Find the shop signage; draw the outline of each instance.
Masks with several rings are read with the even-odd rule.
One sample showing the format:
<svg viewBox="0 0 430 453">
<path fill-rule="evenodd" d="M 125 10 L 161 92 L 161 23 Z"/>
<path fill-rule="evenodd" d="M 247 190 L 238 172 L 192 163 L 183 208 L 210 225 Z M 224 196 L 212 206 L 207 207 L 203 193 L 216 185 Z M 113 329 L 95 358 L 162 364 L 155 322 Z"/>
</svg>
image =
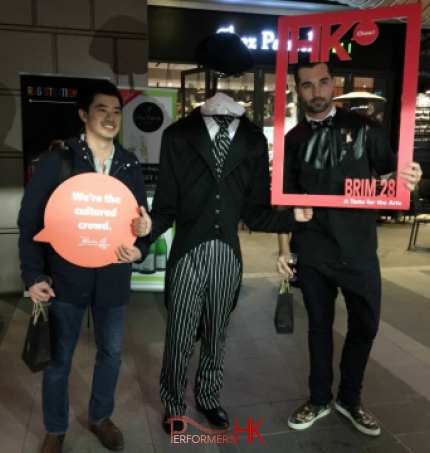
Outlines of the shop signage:
<svg viewBox="0 0 430 453">
<path fill-rule="evenodd" d="M 172 89 L 150 88 L 124 88 L 120 87 L 120 92 L 123 98 L 124 105 L 123 110 L 123 121 L 120 133 L 120 140 L 124 147 L 135 154 L 137 159 L 142 165 L 146 185 L 152 185 L 156 184 L 160 154 L 161 139 L 164 130 L 176 120 L 176 113 L 177 91 Z"/>
<path fill-rule="evenodd" d="M 34 163 L 42 153 L 48 151 L 53 143 L 57 143 L 77 134 L 82 127 L 82 123 L 77 113 L 76 106 L 76 96 L 79 89 L 93 79 L 80 77 L 45 74 L 20 74 L 21 94 L 22 129 L 25 183 L 32 175 Z"/>
<path fill-rule="evenodd" d="M 279 19 L 278 37 L 279 41 L 277 53 L 274 118 L 274 143 L 272 193 L 272 205 L 345 207 L 350 208 L 408 210 L 410 202 L 410 192 L 398 175 L 396 180 L 381 180 L 381 187 L 376 188 L 376 181 L 364 179 L 346 179 L 344 186 L 337 195 L 291 194 L 283 193 L 284 144 L 285 124 L 285 105 L 286 101 L 285 90 L 289 65 L 298 62 L 300 50 L 305 47 L 310 48 L 309 61 L 313 63 L 329 61 L 331 49 L 335 49 L 337 58 L 342 62 L 352 59 L 340 42 L 347 32 L 352 31 L 356 45 L 366 46 L 375 42 L 379 34 L 378 21 L 401 19 L 406 22 L 405 55 L 404 59 L 402 92 L 398 94 L 401 104 L 399 146 L 397 168 L 401 169 L 408 163 L 412 161 L 414 144 L 414 115 L 409 114 L 415 110 L 420 43 L 421 13 L 421 5 L 417 3 L 392 7 L 301 16 L 283 17 Z M 307 39 L 300 39 L 304 31 L 309 29 L 313 32 L 307 34 Z M 341 68 L 341 63 L 336 67 Z"/>
<path fill-rule="evenodd" d="M 133 121 L 137 128 L 144 132 L 154 132 L 158 130 L 162 125 L 164 119 L 162 111 L 158 106 L 158 105 L 152 102 L 144 102 L 136 107 L 133 113 Z"/>
<path fill-rule="evenodd" d="M 259 36 L 251 35 L 241 36 L 241 39 L 250 50 L 260 50 L 265 51 L 269 50 L 274 51 L 278 50 L 279 41 L 275 33 L 270 30 L 262 30 Z M 305 52 L 310 53 L 315 43 L 312 43 L 313 39 L 313 31 L 309 31 L 307 34 L 307 39 L 305 45 L 299 48 L 299 52 Z M 234 24 L 228 26 L 224 26 L 218 29 L 216 33 L 236 33 Z M 346 52 L 351 55 L 352 49 L 352 43 L 348 42 L 346 45 Z M 290 38 L 288 41 L 288 50 L 291 51 L 293 42 Z M 341 41 L 340 45 L 345 48 L 345 43 Z M 332 52 L 336 54 L 336 50 L 333 47 Z"/>
<path fill-rule="evenodd" d="M 122 127 L 120 133 L 120 138 L 124 147 L 135 154 L 142 167 L 147 191 L 147 198 L 149 209 L 152 204 L 152 194 L 157 182 L 159 168 L 161 141 L 164 130 L 176 121 L 177 103 L 177 90 L 160 88 L 119 88 L 124 102 Z M 174 229 L 170 228 L 151 246 L 145 260 L 140 263 L 133 263 L 132 268 L 131 287 L 132 291 L 154 291 L 159 292 L 164 291 L 165 281 L 166 265 L 174 235 Z"/>
</svg>

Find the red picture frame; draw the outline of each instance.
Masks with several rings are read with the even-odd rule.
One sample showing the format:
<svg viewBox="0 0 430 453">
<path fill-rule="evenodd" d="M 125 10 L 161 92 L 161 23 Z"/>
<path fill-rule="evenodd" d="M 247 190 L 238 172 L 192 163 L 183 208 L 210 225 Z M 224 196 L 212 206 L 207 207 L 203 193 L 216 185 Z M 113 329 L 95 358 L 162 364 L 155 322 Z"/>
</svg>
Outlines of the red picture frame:
<svg viewBox="0 0 430 453">
<path fill-rule="evenodd" d="M 306 47 L 310 48 L 310 62 L 327 62 L 333 47 L 339 60 L 350 60 L 351 56 L 345 51 L 340 42 L 345 33 L 353 29 L 355 42 L 359 45 L 369 45 L 377 39 L 378 29 L 376 21 L 394 19 L 403 19 L 406 23 L 406 36 L 401 105 L 399 147 L 397 168 L 401 168 L 413 159 L 413 151 L 416 95 L 418 75 L 421 22 L 421 5 L 417 3 L 408 5 L 332 13 L 285 17 L 280 18 L 278 24 L 278 37 L 279 41 L 277 54 L 274 114 L 274 144 L 272 186 L 272 205 L 280 205 L 325 207 L 340 207 L 372 209 L 385 209 L 408 210 L 410 202 L 410 193 L 398 176 L 395 183 L 395 195 L 391 196 L 392 190 L 374 197 L 363 185 L 363 190 L 346 191 L 344 195 L 323 195 L 283 194 L 283 173 L 285 122 L 285 108 L 288 64 L 297 63 L 299 49 Z M 299 31 L 304 28 L 313 30 L 313 41 L 299 40 Z M 338 26 L 335 32 L 330 31 L 334 25 Z"/>
</svg>

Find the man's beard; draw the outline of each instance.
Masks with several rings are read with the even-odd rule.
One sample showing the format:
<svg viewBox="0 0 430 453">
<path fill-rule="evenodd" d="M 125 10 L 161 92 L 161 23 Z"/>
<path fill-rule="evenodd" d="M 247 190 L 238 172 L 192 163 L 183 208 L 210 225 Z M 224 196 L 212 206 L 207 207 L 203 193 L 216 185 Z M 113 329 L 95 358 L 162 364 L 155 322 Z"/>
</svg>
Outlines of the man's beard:
<svg viewBox="0 0 430 453">
<path fill-rule="evenodd" d="M 306 105 L 308 112 L 313 113 L 319 113 L 323 112 L 328 109 L 331 103 L 331 99 L 328 100 L 324 98 L 313 98 L 313 99 L 306 103 Z M 317 104 L 315 104 L 314 101 L 317 101 L 315 100 L 321 101 Z"/>
</svg>

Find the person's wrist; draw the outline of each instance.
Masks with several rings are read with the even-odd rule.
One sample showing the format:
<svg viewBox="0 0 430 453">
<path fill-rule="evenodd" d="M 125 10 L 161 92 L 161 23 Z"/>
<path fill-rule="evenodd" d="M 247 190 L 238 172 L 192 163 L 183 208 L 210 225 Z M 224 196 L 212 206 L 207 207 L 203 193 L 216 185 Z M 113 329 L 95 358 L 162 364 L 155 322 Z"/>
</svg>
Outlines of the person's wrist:
<svg viewBox="0 0 430 453">
<path fill-rule="evenodd" d="M 34 285 L 41 283 L 47 283 L 51 287 L 53 282 L 51 277 L 47 275 L 41 274 L 43 275 L 38 276 L 35 280 Z"/>
</svg>

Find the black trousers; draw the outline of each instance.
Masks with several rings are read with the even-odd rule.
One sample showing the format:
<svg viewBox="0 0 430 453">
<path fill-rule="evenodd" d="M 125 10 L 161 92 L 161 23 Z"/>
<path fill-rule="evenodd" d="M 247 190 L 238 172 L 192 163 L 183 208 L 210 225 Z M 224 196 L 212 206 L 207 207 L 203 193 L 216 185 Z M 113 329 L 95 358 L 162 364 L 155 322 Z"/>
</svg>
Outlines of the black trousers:
<svg viewBox="0 0 430 453">
<path fill-rule="evenodd" d="M 194 350 L 197 330 L 200 325 L 202 330 L 199 368 L 196 375 L 195 396 L 197 404 L 205 409 L 211 409 L 219 406 L 220 394 L 223 382 L 223 372 L 226 331 L 241 278 L 241 266 L 230 246 L 220 240 L 213 240 L 199 245 L 188 253 L 176 263 L 171 272 L 166 339 L 160 383 L 160 395 L 167 412 L 171 415 L 184 415 L 186 410 L 186 393 L 188 361 Z"/>
<path fill-rule="evenodd" d="M 333 325 L 335 313 L 335 301 L 340 287 L 345 300 L 348 316 L 348 328 L 340 365 L 341 377 L 338 396 L 345 404 L 360 404 L 363 378 L 372 345 L 377 332 L 380 318 L 381 298 L 381 278 L 378 258 L 376 256 L 356 265 L 350 265 L 346 263 L 333 264 L 321 263 L 311 265 L 298 263 L 298 273 L 309 322 L 308 336 L 310 359 L 310 373 L 309 382 L 311 403 L 319 405 L 329 404 L 333 397 L 332 391 L 333 375 Z"/>
</svg>

